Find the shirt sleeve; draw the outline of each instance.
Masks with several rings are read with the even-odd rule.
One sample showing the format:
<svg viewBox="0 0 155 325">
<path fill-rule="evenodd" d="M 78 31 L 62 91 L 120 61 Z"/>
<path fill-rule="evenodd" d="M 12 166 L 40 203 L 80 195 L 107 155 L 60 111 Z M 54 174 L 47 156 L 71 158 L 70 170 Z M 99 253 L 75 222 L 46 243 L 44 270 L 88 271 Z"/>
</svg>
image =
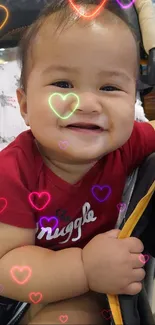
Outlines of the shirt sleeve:
<svg viewBox="0 0 155 325">
<path fill-rule="evenodd" d="M 134 126 L 133 131 L 129 139 L 126 144 L 122 147 L 123 149 L 124 163 L 126 170 L 127 175 L 131 174 L 131 172 L 141 164 L 144 159 L 152 153 L 155 152 L 155 131 L 153 127 L 149 123 L 143 122 L 134 122 Z"/>
<path fill-rule="evenodd" d="M 28 169 L 25 157 L 22 157 L 21 150 L 17 148 L 18 149 L 14 148 L 10 149 L 6 148 L 0 153 L 0 222 L 10 225 L 22 228 L 32 228 L 30 229 L 36 228 L 34 212 L 29 202 L 28 197 L 31 192 L 29 191 L 27 178 L 25 173 Z"/>
</svg>

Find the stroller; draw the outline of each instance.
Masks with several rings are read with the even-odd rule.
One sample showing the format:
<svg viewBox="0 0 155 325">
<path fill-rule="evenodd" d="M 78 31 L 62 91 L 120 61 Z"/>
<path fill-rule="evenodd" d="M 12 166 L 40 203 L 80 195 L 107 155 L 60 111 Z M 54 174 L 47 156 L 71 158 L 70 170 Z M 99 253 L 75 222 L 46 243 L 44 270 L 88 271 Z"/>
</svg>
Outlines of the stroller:
<svg viewBox="0 0 155 325">
<path fill-rule="evenodd" d="M 154 232 L 155 221 L 153 218 L 153 213 L 155 206 L 155 152 L 148 157 L 144 161 L 140 167 L 134 171 L 132 175 L 127 180 L 123 195 L 122 202 L 126 203 L 127 211 L 121 213 L 121 211 L 118 219 L 117 226 L 121 231 L 118 238 L 125 238 L 131 236 L 131 235 L 140 239 L 144 245 L 144 254 L 149 260 L 145 266 L 146 276 L 143 285 L 143 289 L 139 294 L 134 296 L 122 295 L 118 297 L 108 296 L 109 303 L 112 313 L 113 320 L 111 324 L 124 325 L 154 325 L 155 321 L 152 314 L 151 308 L 153 292 L 153 284 L 155 269 L 155 244 L 153 230 Z"/>
<path fill-rule="evenodd" d="M 111 325 L 155 325 L 150 305 L 152 300 L 152 292 L 155 268 L 155 248 L 154 233 L 155 221 L 153 217 L 153 211 L 155 211 L 155 152 L 144 160 L 144 162 L 133 173 L 127 180 L 122 199 L 127 208 L 125 212 L 120 211 L 116 227 L 120 227 L 121 231 L 118 238 L 123 238 L 131 236 L 131 235 L 141 239 L 145 248 L 145 253 L 152 256 L 145 265 L 146 273 L 142 291 L 138 294 L 134 296 L 123 295 L 117 296 L 107 296 L 111 315 L 110 319 Z M 151 0 L 137 0 L 135 4 L 129 8 L 126 12 L 137 34 L 137 40 L 139 40 L 141 45 L 141 58 L 147 62 L 147 74 L 141 71 L 139 83 L 137 89 L 139 91 L 155 86 L 155 9 L 152 4 Z M 40 11 L 46 4 L 47 0 L 38 1 L 38 0 L 17 1 L 1 0 L 0 8 L 4 9 L 6 16 L 0 11 L 0 21 L 4 21 L 0 26 L 0 48 L 16 47 L 22 34 L 26 27 L 30 25 L 37 17 Z M 0 324 L 7 325 L 17 325 L 29 307 L 29 304 L 2 297 L 0 295 Z M 123 0 L 121 3 L 128 4 L 130 0 Z M 7 23 L 3 23 L 7 20 Z"/>
</svg>

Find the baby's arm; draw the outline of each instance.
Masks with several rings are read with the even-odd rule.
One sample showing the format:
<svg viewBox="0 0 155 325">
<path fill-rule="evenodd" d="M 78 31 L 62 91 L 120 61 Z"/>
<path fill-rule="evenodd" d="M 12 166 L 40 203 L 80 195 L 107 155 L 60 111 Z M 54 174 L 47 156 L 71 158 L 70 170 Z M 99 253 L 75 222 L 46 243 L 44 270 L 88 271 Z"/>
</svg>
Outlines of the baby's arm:
<svg viewBox="0 0 155 325">
<path fill-rule="evenodd" d="M 39 302 L 52 302 L 81 295 L 89 291 L 87 280 L 85 275 L 81 256 L 83 251 L 79 248 L 73 248 L 65 249 L 55 252 L 51 250 L 35 246 L 35 230 L 19 228 L 2 223 L 0 223 L 0 282 L 4 289 L 1 295 L 18 301 L 31 302 L 29 294 L 33 292 L 38 292 L 42 294 L 42 300 Z M 11 275 L 10 270 L 16 266 L 27 266 L 32 272 L 32 274 L 27 282 L 23 284 L 18 284 Z M 15 277 L 20 281 L 24 280 L 28 274 L 26 268 L 25 271 L 20 274 L 17 269 L 14 273 Z"/>
</svg>

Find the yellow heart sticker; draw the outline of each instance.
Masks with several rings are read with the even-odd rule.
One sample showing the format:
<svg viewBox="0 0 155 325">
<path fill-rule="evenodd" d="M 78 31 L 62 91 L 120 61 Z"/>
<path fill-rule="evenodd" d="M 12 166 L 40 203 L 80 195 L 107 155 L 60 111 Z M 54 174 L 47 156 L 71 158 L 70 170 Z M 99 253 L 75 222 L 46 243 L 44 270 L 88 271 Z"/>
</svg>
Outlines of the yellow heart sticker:
<svg viewBox="0 0 155 325">
<path fill-rule="evenodd" d="M 80 103 L 79 96 L 78 96 L 74 93 L 69 93 L 65 95 L 63 95 L 60 93 L 54 93 L 51 95 L 50 96 L 48 100 L 48 104 L 49 102 L 50 107 L 52 110 L 58 117 L 62 119 L 66 119 L 70 117 L 75 111 L 79 106 Z M 60 96 L 63 101 L 65 101 L 66 100 L 68 96 L 74 96 L 76 99 L 77 103 L 76 103 L 74 108 L 71 113 L 70 113 L 66 116 L 61 116 L 56 110 L 53 106 L 51 102 L 52 102 L 53 97 L 55 97 L 56 96 Z"/>
</svg>

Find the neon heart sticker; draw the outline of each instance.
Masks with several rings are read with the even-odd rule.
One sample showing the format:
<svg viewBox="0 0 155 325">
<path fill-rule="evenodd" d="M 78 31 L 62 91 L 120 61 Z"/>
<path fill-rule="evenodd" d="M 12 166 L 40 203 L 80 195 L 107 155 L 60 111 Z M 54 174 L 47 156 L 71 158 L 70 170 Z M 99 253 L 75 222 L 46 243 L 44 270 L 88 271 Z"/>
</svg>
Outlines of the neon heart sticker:
<svg viewBox="0 0 155 325">
<path fill-rule="evenodd" d="M 107 0 L 102 0 L 100 4 L 98 5 L 96 9 L 91 12 L 91 14 L 84 14 L 82 11 L 83 8 L 80 8 L 80 6 L 75 4 L 74 0 L 69 0 L 70 3 L 73 10 L 74 10 L 81 16 L 85 18 L 95 18 L 100 12 L 102 8 L 105 4 Z"/>
<path fill-rule="evenodd" d="M 68 146 L 69 145 L 68 141 L 59 141 L 59 145 L 60 149 L 65 150 Z"/>
<path fill-rule="evenodd" d="M 145 254 L 141 254 L 139 255 L 139 259 L 143 264 L 147 263 L 150 257 L 149 255 Z"/>
<path fill-rule="evenodd" d="M 9 14 L 8 10 L 4 5 L 0 5 L 0 9 L 3 9 L 5 11 L 6 15 L 4 20 L 0 25 L 0 29 L 2 29 L 8 20 L 9 16 Z"/>
<path fill-rule="evenodd" d="M 78 96 L 74 93 L 69 93 L 65 95 L 63 95 L 60 93 L 54 93 L 51 95 L 50 96 L 48 100 L 49 105 L 52 110 L 59 118 L 64 119 L 64 120 L 69 118 L 69 117 L 73 115 L 73 114 L 79 106 L 80 103 L 79 96 Z M 77 104 L 75 104 L 75 106 L 72 112 L 70 113 L 66 116 L 61 116 L 56 110 L 53 106 L 51 102 L 55 96 L 60 96 L 63 101 L 65 101 L 66 100 L 68 96 L 74 96 L 76 98 L 77 102 Z"/>
<path fill-rule="evenodd" d="M 119 203 L 118 205 L 117 203 L 117 208 L 119 212 L 124 212 L 125 211 L 127 207 L 126 203 Z"/>
<path fill-rule="evenodd" d="M 75 4 L 74 0 L 69 0 L 71 6 L 74 11 L 78 13 L 81 17 L 88 18 L 88 19 L 90 18 L 94 18 L 98 15 L 100 14 L 101 10 L 104 6 L 107 0 L 102 0 L 100 4 L 98 5 L 96 9 L 91 12 L 91 14 L 85 14 L 83 10 L 84 9 L 80 7 L 80 5 Z M 129 8 L 134 4 L 135 0 L 131 0 L 131 2 L 125 5 L 126 4 L 122 4 L 120 0 L 116 0 L 119 5 L 122 9 L 127 9 Z"/>
<path fill-rule="evenodd" d="M 128 9 L 129 8 L 134 4 L 135 0 L 133 0 L 129 3 L 125 5 L 126 4 L 122 4 L 121 1 L 117 0 L 116 0 L 118 4 L 119 4 L 122 9 Z"/>
<path fill-rule="evenodd" d="M 104 309 L 101 311 L 101 315 L 107 320 L 109 320 L 112 316 L 110 308 L 109 310 L 108 310 Z"/>
<path fill-rule="evenodd" d="M 7 200 L 4 198 L 0 198 L 0 213 L 2 213 L 5 209 L 7 205 Z"/>
<path fill-rule="evenodd" d="M 68 315 L 61 315 L 60 314 L 59 319 L 61 322 L 62 323 L 66 323 L 68 320 Z"/>
<path fill-rule="evenodd" d="M 111 190 L 110 186 L 106 185 L 102 186 L 96 185 L 94 185 L 91 190 L 93 195 L 95 198 L 96 199 L 100 202 L 103 202 L 107 200 L 111 194 L 112 190 Z M 107 194 L 105 196 L 104 192 L 102 192 L 103 198 L 99 198 L 97 192 L 96 194 L 96 190 L 98 190 L 99 188 L 99 191 L 102 191 L 106 189 Z"/>
<path fill-rule="evenodd" d="M 29 201 L 33 208 L 34 208 L 39 211 L 43 210 L 48 204 L 49 203 L 51 199 L 51 195 L 47 192 L 32 192 L 31 194 L 30 192 L 28 199 L 29 197 Z M 44 201 L 46 201 L 43 205 L 43 203 L 44 202 L 40 202 L 40 204 L 42 203 L 42 206 L 40 207 L 37 206 L 36 203 L 32 202 L 34 201 L 34 196 L 37 196 L 37 199 L 39 196 L 40 201 L 42 196 L 46 197 L 44 199 Z"/>
<path fill-rule="evenodd" d="M 11 268 L 10 272 L 13 279 L 16 283 L 21 285 L 27 283 L 30 278 L 32 274 L 32 269 L 31 271 L 30 267 L 26 266 L 15 266 Z M 18 276 L 19 278 L 19 274 L 21 277 L 21 275 L 25 278 L 22 280 L 20 278 L 20 280 L 16 277 Z M 21 274 L 22 272 L 26 271 L 27 274 Z M 16 271 L 16 275 L 15 273 Z"/>
<path fill-rule="evenodd" d="M 55 223 L 54 227 L 50 227 L 54 232 L 54 228 L 55 230 L 58 224 L 58 220 L 55 216 L 49 217 L 44 216 L 42 217 L 41 217 L 39 221 L 41 229 L 42 228 L 46 228 L 50 226 L 45 226 L 45 221 L 49 223 L 50 222 L 54 220 L 55 222 Z M 43 225 L 44 222 L 44 227 Z"/>
<path fill-rule="evenodd" d="M 29 299 L 35 304 L 39 303 L 42 299 L 43 297 L 41 293 L 39 292 L 31 292 L 29 295 Z M 36 297 L 38 297 L 37 301 L 36 298 Z"/>
</svg>

